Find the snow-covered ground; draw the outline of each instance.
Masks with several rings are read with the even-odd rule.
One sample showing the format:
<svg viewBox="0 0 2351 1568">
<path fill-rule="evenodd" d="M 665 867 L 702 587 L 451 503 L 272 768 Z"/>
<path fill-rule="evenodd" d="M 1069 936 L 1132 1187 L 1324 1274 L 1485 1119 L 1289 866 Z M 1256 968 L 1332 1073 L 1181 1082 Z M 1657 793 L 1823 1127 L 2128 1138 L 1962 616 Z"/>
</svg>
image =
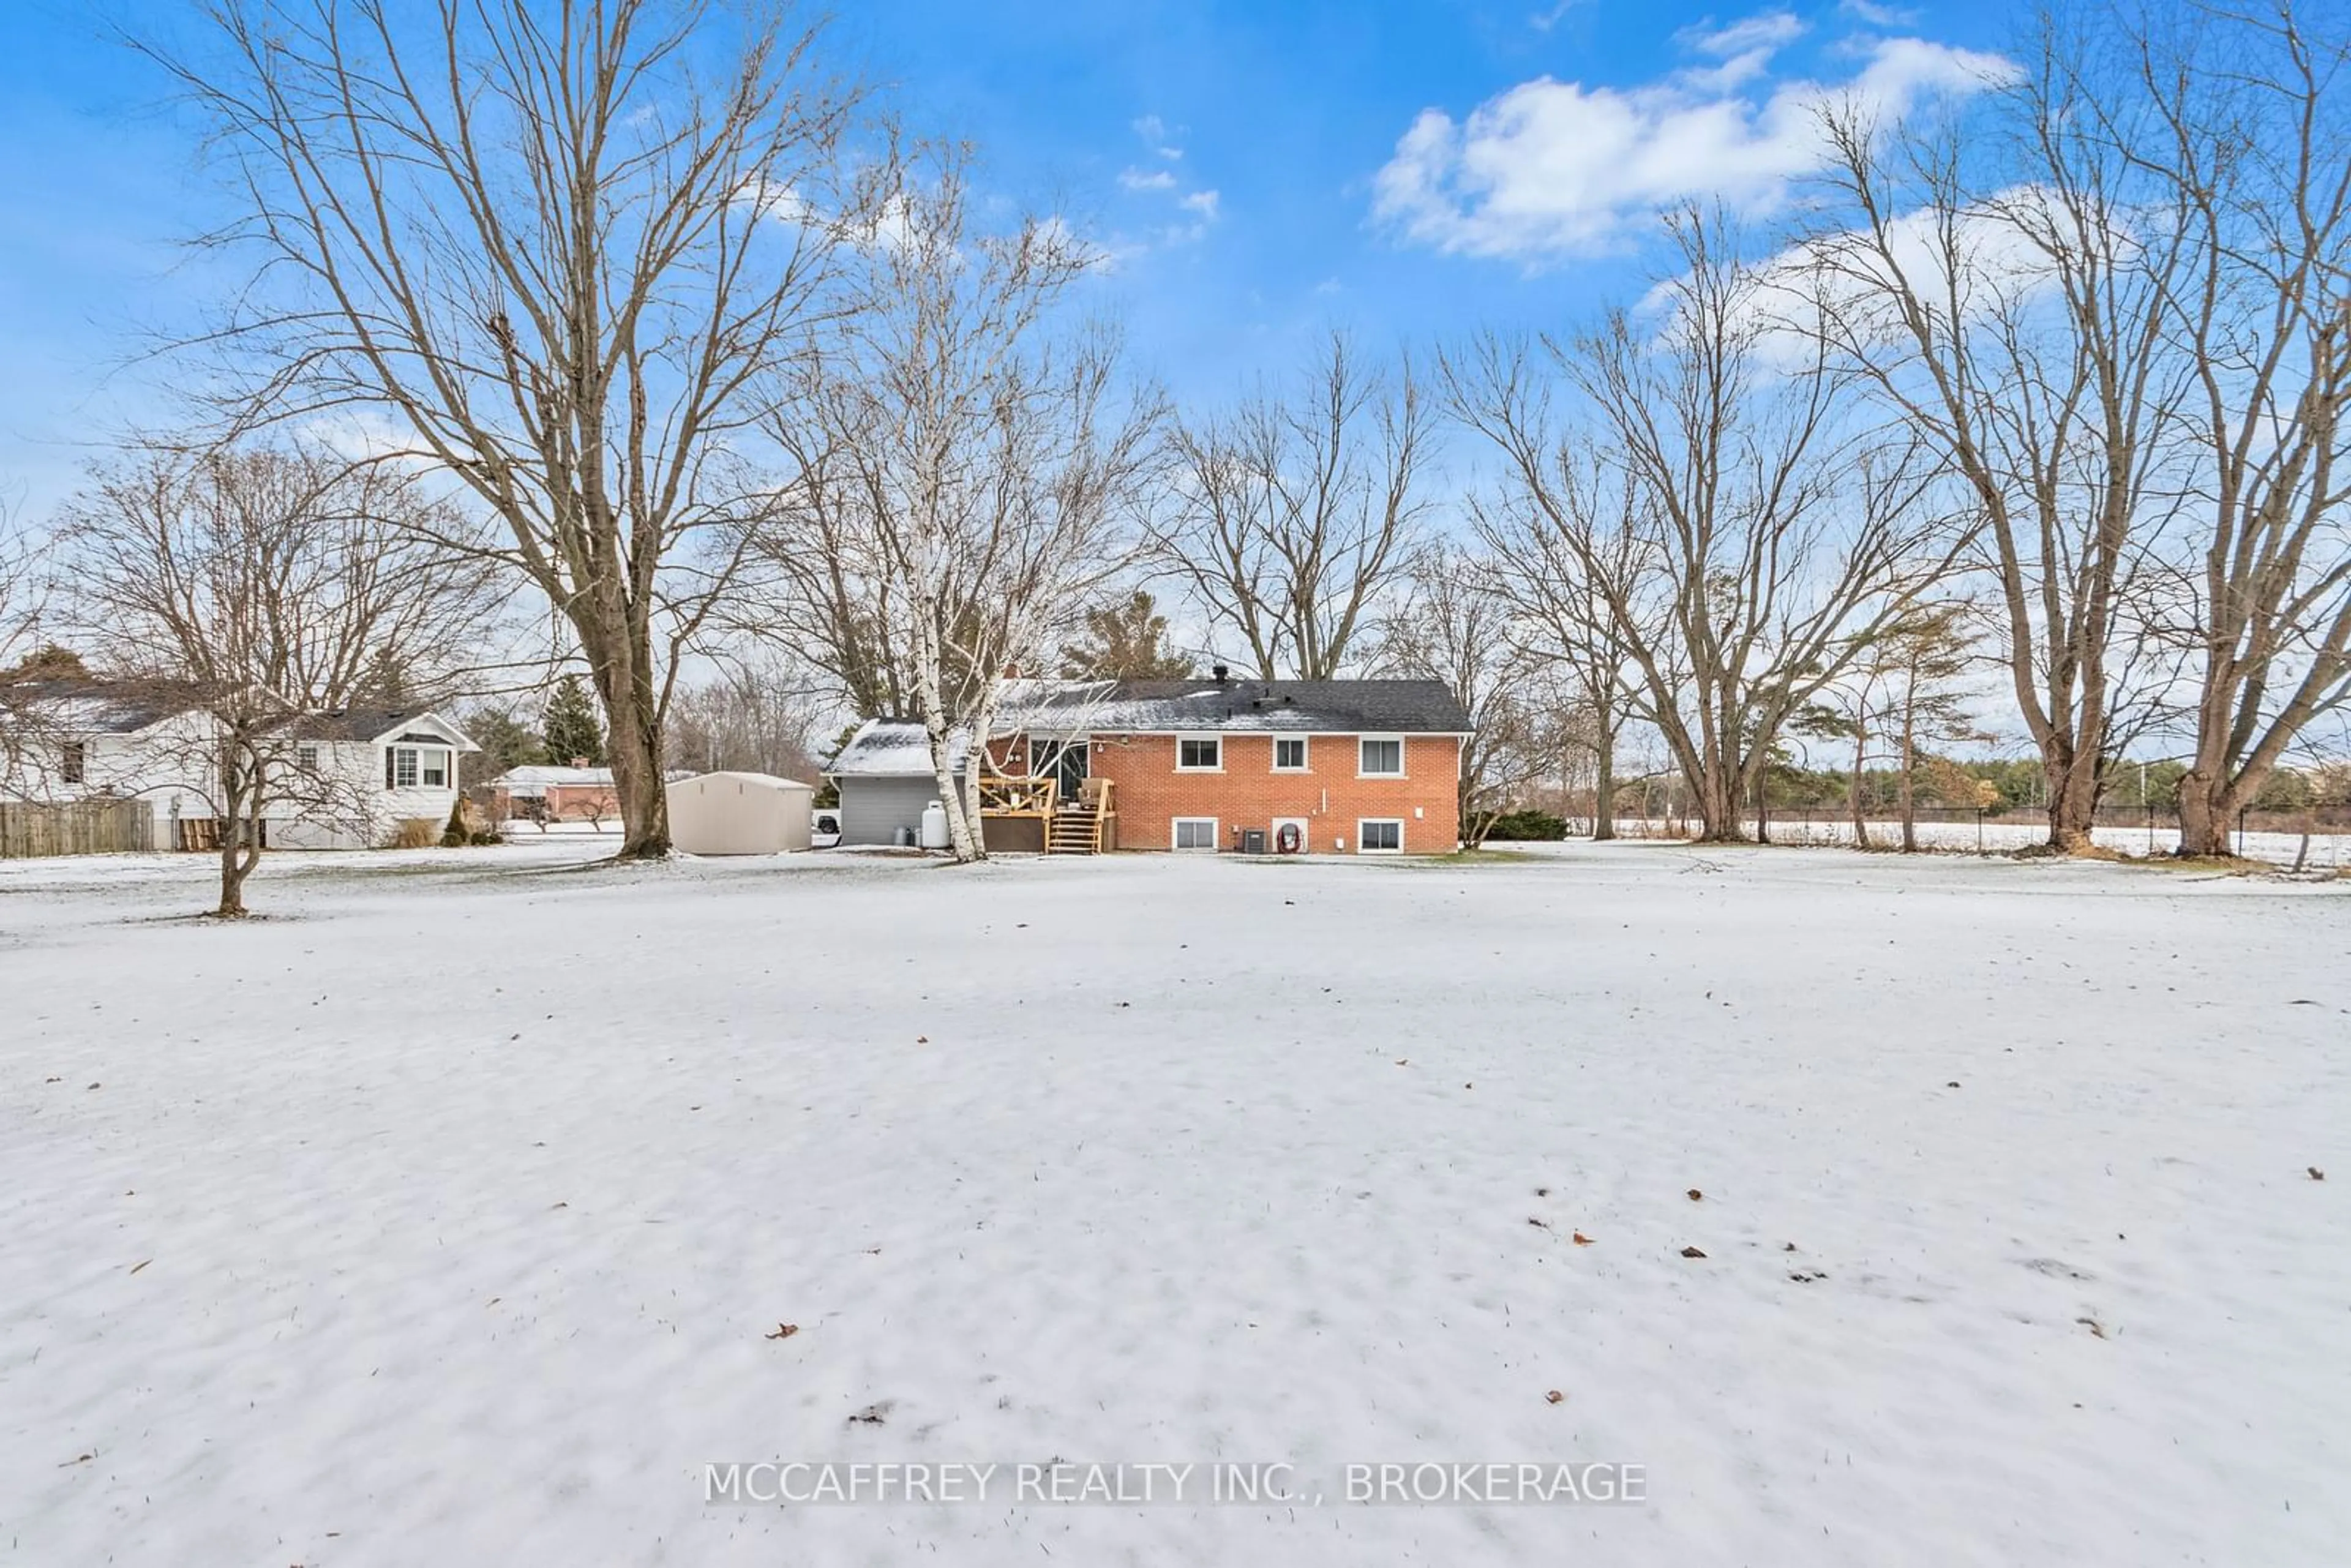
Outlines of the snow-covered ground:
<svg viewBox="0 0 2351 1568">
<path fill-rule="evenodd" d="M 2047 842 L 2047 822 L 2029 815 L 2011 815 L 1981 822 L 1920 821 L 1916 831 L 1923 850 L 2003 854 L 2033 848 Z M 2231 847 L 2244 857 L 2289 869 L 2300 862 L 2306 872 L 2329 873 L 2351 868 L 2351 833 L 2315 831 L 2305 847 L 2299 832 L 2249 831 L 2231 835 Z M 2107 824 L 2095 828 L 2092 840 L 2102 849 L 2134 858 L 2168 858 L 2176 853 L 2180 837 L 2177 826 L 2125 826 Z M 1780 845 L 1850 847 L 1855 839 L 1849 821 L 1781 817 L 1769 822 L 1771 841 Z M 1872 821 L 1867 824 L 1873 849 L 1896 849 L 1902 841 L 1899 820 Z M 1679 838 L 1687 831 L 1687 825 L 1635 822 L 1621 825 L 1626 837 Z"/>
<path fill-rule="evenodd" d="M 475 852 L 271 857 L 249 891 L 268 919 L 230 927 L 169 917 L 205 904 L 202 862 L 155 857 L 0 870 L 0 1564 L 948 1563 L 2340 1563 L 2351 1518 L 2351 887 L 2109 866 L 1584 844 L 1482 865 L 1126 856 L 952 868 L 872 855 L 588 869 L 580 840 Z M 1426 1460 L 1638 1465 L 1644 1502 L 1422 1506 L 1345 1502 L 1345 1466 Z M 998 1464 L 985 1503 L 706 1504 L 705 1464 L 780 1460 Z M 1287 1463 L 1297 1503 L 1035 1503 L 1013 1498 L 1013 1465 Z"/>
</svg>

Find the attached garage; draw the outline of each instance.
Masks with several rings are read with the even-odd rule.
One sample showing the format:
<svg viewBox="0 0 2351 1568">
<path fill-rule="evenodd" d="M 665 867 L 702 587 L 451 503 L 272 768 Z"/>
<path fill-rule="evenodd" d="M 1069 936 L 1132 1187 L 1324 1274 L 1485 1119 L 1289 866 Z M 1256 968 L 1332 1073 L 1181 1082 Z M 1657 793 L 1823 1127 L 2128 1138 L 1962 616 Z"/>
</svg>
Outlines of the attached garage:
<svg viewBox="0 0 2351 1568">
<path fill-rule="evenodd" d="M 941 796 L 925 732 L 919 724 L 900 720 L 868 720 L 845 743 L 825 772 L 839 790 L 842 845 L 888 845 L 898 841 L 902 828 L 914 842 L 925 806 Z M 961 771 L 962 742 L 959 737 L 955 745 L 957 776 Z"/>
<path fill-rule="evenodd" d="M 683 852 L 705 855 L 753 855 L 807 851 L 810 848 L 813 789 L 807 784 L 759 773 L 724 771 L 697 776 L 670 784 L 667 797 L 673 844 Z"/>
</svg>

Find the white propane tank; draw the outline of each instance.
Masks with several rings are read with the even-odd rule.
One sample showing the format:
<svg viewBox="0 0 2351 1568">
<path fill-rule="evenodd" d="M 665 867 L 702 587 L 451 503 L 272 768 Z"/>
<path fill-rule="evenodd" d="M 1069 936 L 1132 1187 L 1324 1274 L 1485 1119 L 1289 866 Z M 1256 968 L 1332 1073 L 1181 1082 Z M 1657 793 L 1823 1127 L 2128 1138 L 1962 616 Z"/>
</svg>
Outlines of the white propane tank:
<svg viewBox="0 0 2351 1568">
<path fill-rule="evenodd" d="M 949 849 L 951 841 L 944 803 L 935 799 L 925 806 L 921 818 L 920 839 L 921 847 L 932 850 Z"/>
</svg>

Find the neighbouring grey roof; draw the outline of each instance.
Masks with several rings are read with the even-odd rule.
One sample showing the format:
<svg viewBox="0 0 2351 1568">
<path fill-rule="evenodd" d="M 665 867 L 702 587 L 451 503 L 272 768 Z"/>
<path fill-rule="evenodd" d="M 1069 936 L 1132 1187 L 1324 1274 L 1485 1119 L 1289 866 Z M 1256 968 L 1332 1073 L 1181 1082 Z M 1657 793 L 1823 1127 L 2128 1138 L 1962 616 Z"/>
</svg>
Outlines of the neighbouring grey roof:
<svg viewBox="0 0 2351 1568">
<path fill-rule="evenodd" d="M 15 682 L 7 693 L 11 702 L 38 712 L 46 724 L 66 734 L 132 734 L 188 709 L 189 704 L 166 686 L 70 677 Z"/>
<path fill-rule="evenodd" d="M 1371 679 L 1310 681 L 1216 680 L 1213 676 L 1187 680 L 1025 681 L 1008 683 L 1001 703 L 1000 728 L 1122 733 L 1270 731 L 1299 733 L 1469 733 L 1470 717 L 1443 682 L 1425 679 Z"/>
<path fill-rule="evenodd" d="M 11 689 L 11 698 L 39 706 L 53 726 L 68 733 L 131 734 L 198 707 L 197 700 L 168 684 L 79 679 L 61 679 L 21 683 Z M 404 724 L 423 721 L 444 727 L 448 734 L 401 735 L 400 739 L 455 746 L 460 750 L 478 750 L 478 747 L 447 718 L 429 709 L 413 706 L 401 708 L 357 707 L 304 715 L 293 720 L 284 732 L 298 739 L 372 741 Z"/>
<path fill-rule="evenodd" d="M 826 776 L 923 778 L 935 776 L 925 731 L 920 722 L 877 717 L 864 722 L 841 747 L 823 770 Z M 968 737 L 959 733 L 950 739 L 955 770 L 960 773 Z"/>
<path fill-rule="evenodd" d="M 298 738 L 311 739 L 370 741 L 381 739 L 403 724 L 425 720 L 444 727 L 459 749 L 479 749 L 455 724 L 432 710 L 422 708 L 352 708 L 306 716 L 292 731 Z M 403 742 L 413 741 L 428 744 L 451 744 L 442 735 L 427 734 L 413 736 L 403 733 L 394 738 Z"/>
</svg>

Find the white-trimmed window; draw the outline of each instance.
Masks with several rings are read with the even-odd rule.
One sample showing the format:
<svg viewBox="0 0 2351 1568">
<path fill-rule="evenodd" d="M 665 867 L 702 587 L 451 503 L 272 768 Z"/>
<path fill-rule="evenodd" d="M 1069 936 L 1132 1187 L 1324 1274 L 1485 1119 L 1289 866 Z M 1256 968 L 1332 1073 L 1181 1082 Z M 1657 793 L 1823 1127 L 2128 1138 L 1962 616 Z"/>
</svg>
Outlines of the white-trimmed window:
<svg viewBox="0 0 2351 1568">
<path fill-rule="evenodd" d="M 61 747 L 59 768 L 61 781 L 69 784 L 81 784 L 87 781 L 87 743 L 78 740 L 64 742 Z"/>
<path fill-rule="evenodd" d="M 319 764 L 319 747 L 314 744 L 306 743 L 297 746 L 297 767 L 307 772 L 316 772 Z"/>
<path fill-rule="evenodd" d="M 1404 826 L 1401 820 L 1388 819 L 1384 820 L 1358 820 L 1358 849 L 1362 853 L 1398 853 L 1402 852 Z"/>
<path fill-rule="evenodd" d="M 1307 737 L 1301 736 L 1277 736 L 1273 741 L 1272 770 L 1276 772 L 1304 772 L 1309 770 Z"/>
<path fill-rule="evenodd" d="M 1179 851 L 1194 850 L 1215 852 L 1218 846 L 1218 821 L 1213 818 L 1175 818 L 1171 827 L 1171 848 Z"/>
<path fill-rule="evenodd" d="M 393 747 L 387 750 L 385 787 L 396 789 L 423 787 L 435 789 L 447 788 L 450 781 L 450 750 L 439 747 Z"/>
<path fill-rule="evenodd" d="M 1405 776 L 1404 738 L 1400 736 L 1366 736 L 1359 737 L 1359 776 L 1365 778 L 1401 778 Z"/>
<path fill-rule="evenodd" d="M 1177 740 L 1176 771 L 1181 772 L 1222 772 L 1221 738 L 1218 735 L 1179 735 Z"/>
</svg>

